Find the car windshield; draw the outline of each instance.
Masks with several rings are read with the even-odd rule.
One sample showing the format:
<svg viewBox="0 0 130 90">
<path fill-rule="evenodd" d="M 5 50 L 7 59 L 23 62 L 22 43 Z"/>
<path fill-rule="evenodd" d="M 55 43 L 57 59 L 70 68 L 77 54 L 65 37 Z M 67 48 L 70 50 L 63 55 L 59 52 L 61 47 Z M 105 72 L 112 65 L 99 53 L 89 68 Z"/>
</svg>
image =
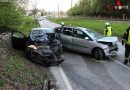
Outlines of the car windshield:
<svg viewBox="0 0 130 90">
<path fill-rule="evenodd" d="M 52 33 L 54 32 L 50 29 L 43 29 L 45 30 L 41 29 L 37 29 L 39 30 L 33 30 L 31 33 L 31 35 L 40 35 L 41 34 L 42 35 L 46 33 Z"/>
<path fill-rule="evenodd" d="M 49 29 L 43 29 L 45 30 L 41 29 L 41 31 L 39 28 L 38 30 L 34 30 L 30 33 L 32 34 L 30 35 L 32 40 L 35 41 L 42 41 L 47 40 L 47 33 L 54 33 L 53 30 Z"/>
<path fill-rule="evenodd" d="M 96 40 L 104 37 L 100 34 L 92 30 L 88 29 L 87 29 L 85 30 L 88 35 L 93 39 Z"/>
</svg>

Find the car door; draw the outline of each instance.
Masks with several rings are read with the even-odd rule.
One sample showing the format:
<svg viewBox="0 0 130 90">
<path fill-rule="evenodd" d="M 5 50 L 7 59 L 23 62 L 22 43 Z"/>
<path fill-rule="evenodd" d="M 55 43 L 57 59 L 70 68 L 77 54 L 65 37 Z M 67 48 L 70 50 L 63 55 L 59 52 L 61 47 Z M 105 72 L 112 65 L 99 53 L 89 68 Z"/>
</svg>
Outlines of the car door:
<svg viewBox="0 0 130 90">
<path fill-rule="evenodd" d="M 60 38 L 62 42 L 63 46 L 71 49 L 72 45 L 71 46 L 72 42 L 73 30 L 74 29 L 65 27 L 61 30 Z"/>
<path fill-rule="evenodd" d="M 18 31 L 12 31 L 11 38 L 12 47 L 15 49 L 17 49 L 24 50 L 25 48 L 25 46 L 27 38 L 24 34 Z"/>
<path fill-rule="evenodd" d="M 87 53 L 90 53 L 92 48 L 91 47 L 91 46 L 93 42 L 91 38 L 85 33 L 81 30 L 79 29 L 74 29 L 74 34 L 72 42 L 73 43 L 72 46 L 73 44 L 72 48 L 79 51 Z"/>
</svg>

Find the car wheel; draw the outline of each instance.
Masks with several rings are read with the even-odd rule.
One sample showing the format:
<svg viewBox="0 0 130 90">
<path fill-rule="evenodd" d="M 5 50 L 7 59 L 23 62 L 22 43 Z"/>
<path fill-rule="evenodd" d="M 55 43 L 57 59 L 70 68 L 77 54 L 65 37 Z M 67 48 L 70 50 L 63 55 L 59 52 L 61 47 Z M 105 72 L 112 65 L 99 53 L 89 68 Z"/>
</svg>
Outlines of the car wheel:
<svg viewBox="0 0 130 90">
<path fill-rule="evenodd" d="M 104 58 L 104 53 L 102 49 L 98 48 L 94 49 L 92 53 L 93 56 L 96 60 L 100 60 Z"/>
</svg>

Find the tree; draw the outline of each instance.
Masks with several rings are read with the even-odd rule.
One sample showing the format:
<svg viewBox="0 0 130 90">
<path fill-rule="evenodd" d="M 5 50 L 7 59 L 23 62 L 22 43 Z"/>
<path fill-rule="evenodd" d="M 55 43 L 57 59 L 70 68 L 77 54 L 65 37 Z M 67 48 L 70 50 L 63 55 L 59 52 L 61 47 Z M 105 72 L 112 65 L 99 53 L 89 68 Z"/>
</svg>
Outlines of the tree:
<svg viewBox="0 0 130 90">
<path fill-rule="evenodd" d="M 129 15 L 128 13 L 130 13 L 130 9 L 120 9 L 122 10 L 114 9 L 112 7 L 116 8 L 115 7 L 117 3 L 117 1 L 118 0 L 80 0 L 79 4 L 78 4 L 71 8 L 68 12 L 69 15 L 92 15 L 90 16 L 94 15 L 98 15 L 109 16 L 113 16 L 117 17 L 118 16 L 122 17 L 122 14 L 127 13 L 127 15 Z M 129 7 L 130 3 L 130 0 L 119 0 L 118 1 L 120 1 L 120 4 L 123 5 L 128 5 Z"/>
<path fill-rule="evenodd" d="M 18 8 L 14 2 L 1 2 L 0 0 L 0 12 L 1 10 L 0 17 L 0 26 L 1 28 L 0 29 L 4 29 L 9 28 L 7 29 L 12 28 L 18 29 L 16 28 L 20 27 L 18 26 L 21 25 L 21 14 L 18 10 Z"/>
</svg>

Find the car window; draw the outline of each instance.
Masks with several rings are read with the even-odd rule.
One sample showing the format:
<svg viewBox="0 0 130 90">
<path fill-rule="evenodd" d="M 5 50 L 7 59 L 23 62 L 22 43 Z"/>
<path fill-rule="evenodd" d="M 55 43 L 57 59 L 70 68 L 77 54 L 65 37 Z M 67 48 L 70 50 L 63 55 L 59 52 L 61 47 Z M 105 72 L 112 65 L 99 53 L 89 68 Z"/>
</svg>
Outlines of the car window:
<svg viewBox="0 0 130 90">
<path fill-rule="evenodd" d="M 19 32 L 13 32 L 13 37 L 18 38 L 25 38 L 24 34 L 23 34 Z"/>
<path fill-rule="evenodd" d="M 103 38 L 103 36 L 96 32 L 92 30 L 88 29 L 85 30 L 85 31 L 91 38 L 95 40 L 98 39 Z"/>
<path fill-rule="evenodd" d="M 43 29 L 45 30 L 40 29 L 42 30 L 38 29 L 40 30 L 32 30 L 31 35 L 44 35 L 46 33 L 53 33 L 53 30 L 49 29 Z"/>
<path fill-rule="evenodd" d="M 55 28 L 54 31 L 55 29 L 55 33 L 61 33 L 62 28 Z"/>
<path fill-rule="evenodd" d="M 33 34 L 40 34 L 44 32 L 41 30 L 34 30 L 30 33 Z"/>
<path fill-rule="evenodd" d="M 74 36 L 78 38 L 83 38 L 83 40 L 86 36 L 83 31 L 76 29 L 75 28 L 75 32 Z"/>
<path fill-rule="evenodd" d="M 70 28 L 64 28 L 62 32 L 64 35 L 72 36 L 72 29 Z"/>
</svg>

